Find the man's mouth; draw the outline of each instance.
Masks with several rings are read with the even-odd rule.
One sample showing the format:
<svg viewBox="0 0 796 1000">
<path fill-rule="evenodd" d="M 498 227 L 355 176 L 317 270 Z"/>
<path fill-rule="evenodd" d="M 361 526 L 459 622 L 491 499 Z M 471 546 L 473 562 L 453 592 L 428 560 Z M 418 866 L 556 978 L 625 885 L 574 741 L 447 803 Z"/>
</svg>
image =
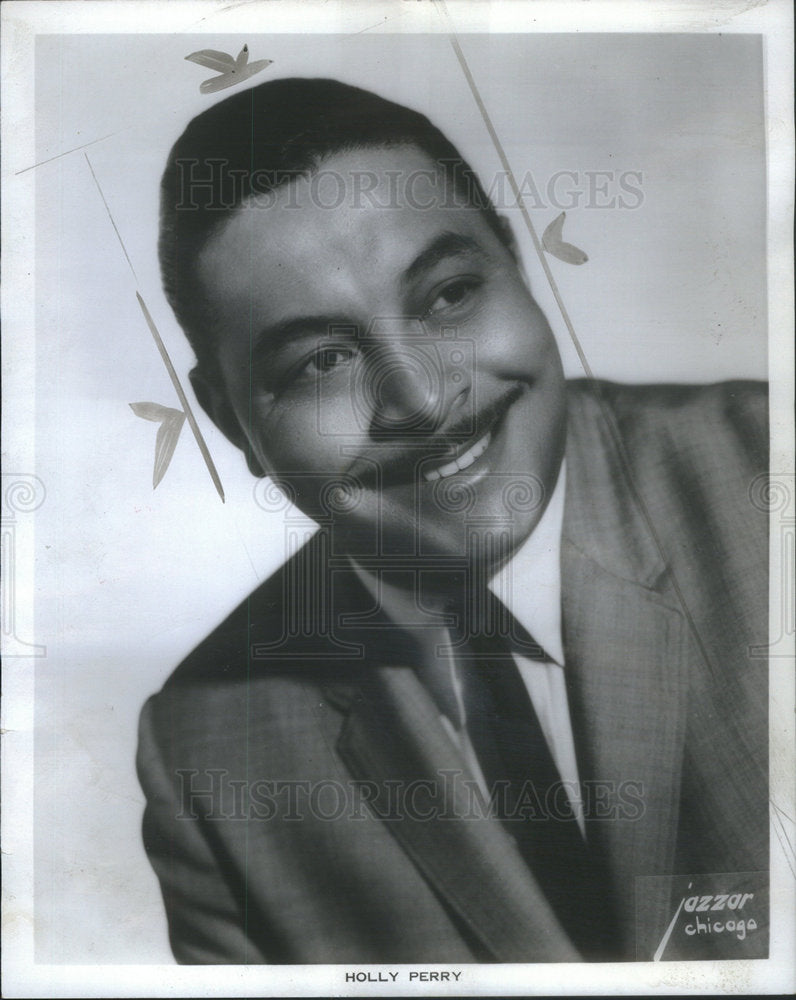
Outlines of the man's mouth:
<svg viewBox="0 0 796 1000">
<path fill-rule="evenodd" d="M 419 437 L 404 440 L 394 446 L 395 450 L 382 446 L 370 453 L 359 454 L 346 472 L 359 489 L 383 489 L 418 482 L 433 482 L 467 470 L 482 457 L 498 435 L 508 412 L 516 401 L 522 397 L 525 390 L 522 384 L 516 383 L 513 387 L 483 409 L 473 421 L 472 417 L 426 439 Z"/>
<path fill-rule="evenodd" d="M 482 437 L 461 454 L 455 457 L 450 461 L 436 468 L 424 469 L 422 473 L 424 479 L 428 482 L 449 477 L 468 468 L 485 452 L 492 440 L 492 431 L 490 430 Z"/>
<path fill-rule="evenodd" d="M 460 473 L 472 466 L 485 453 L 496 437 L 510 408 L 525 393 L 521 384 L 516 384 L 512 389 L 486 407 L 477 417 L 474 430 L 472 418 L 425 442 L 413 441 L 408 449 L 405 444 L 395 457 L 384 461 L 381 467 L 381 488 L 418 481 L 431 482 Z"/>
</svg>

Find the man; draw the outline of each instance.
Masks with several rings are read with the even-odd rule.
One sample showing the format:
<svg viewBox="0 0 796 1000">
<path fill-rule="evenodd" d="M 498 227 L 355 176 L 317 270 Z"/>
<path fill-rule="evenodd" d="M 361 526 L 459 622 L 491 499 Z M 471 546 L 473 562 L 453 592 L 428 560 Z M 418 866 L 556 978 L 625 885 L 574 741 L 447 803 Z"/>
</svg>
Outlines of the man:
<svg viewBox="0 0 796 1000">
<path fill-rule="evenodd" d="M 748 502 L 748 488 L 766 464 L 765 400 L 761 387 L 741 382 L 699 387 L 565 383 L 554 338 L 525 281 L 510 232 L 459 153 L 422 115 L 332 80 L 272 81 L 231 97 L 194 119 L 173 149 L 163 178 L 160 252 L 166 293 L 198 356 L 191 380 L 203 406 L 259 476 L 269 476 L 321 529 L 186 659 L 142 713 L 138 771 L 148 798 L 144 841 L 162 885 L 174 952 L 180 962 L 513 962 L 758 956 L 766 953 L 767 703 L 765 663 L 748 655 L 766 636 L 766 523 Z M 746 907 L 744 937 L 677 921 L 713 894 Z"/>
</svg>

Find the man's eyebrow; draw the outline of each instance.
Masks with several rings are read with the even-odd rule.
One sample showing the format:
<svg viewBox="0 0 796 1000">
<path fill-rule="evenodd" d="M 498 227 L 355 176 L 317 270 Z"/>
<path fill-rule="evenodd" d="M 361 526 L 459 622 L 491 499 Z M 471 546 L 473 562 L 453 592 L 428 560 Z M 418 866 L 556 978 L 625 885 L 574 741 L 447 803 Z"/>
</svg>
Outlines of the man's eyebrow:
<svg viewBox="0 0 796 1000">
<path fill-rule="evenodd" d="M 424 272 L 432 268 L 445 258 L 465 254 L 475 254 L 483 257 L 487 257 L 486 250 L 473 238 L 465 235 L 452 232 L 444 232 L 432 240 L 415 258 L 403 273 L 401 280 L 402 284 L 409 284 L 417 278 Z"/>
<path fill-rule="evenodd" d="M 284 343 L 295 337 L 313 335 L 321 338 L 330 334 L 334 327 L 341 335 L 354 329 L 350 317 L 338 314 L 330 315 L 320 314 L 294 317 L 268 325 L 253 336 L 251 356 L 253 361 L 264 357 Z M 473 238 L 463 234 L 446 231 L 434 238 L 412 261 L 401 276 L 401 284 L 407 285 L 446 258 L 466 254 L 473 254 L 487 258 L 487 251 Z"/>
<path fill-rule="evenodd" d="M 322 338 L 334 332 L 341 336 L 350 335 L 354 327 L 350 319 L 342 315 L 327 315 L 320 314 L 294 317 L 270 325 L 255 333 L 252 339 L 251 354 L 252 360 L 263 358 L 282 344 L 296 337 L 316 336 Z"/>
</svg>

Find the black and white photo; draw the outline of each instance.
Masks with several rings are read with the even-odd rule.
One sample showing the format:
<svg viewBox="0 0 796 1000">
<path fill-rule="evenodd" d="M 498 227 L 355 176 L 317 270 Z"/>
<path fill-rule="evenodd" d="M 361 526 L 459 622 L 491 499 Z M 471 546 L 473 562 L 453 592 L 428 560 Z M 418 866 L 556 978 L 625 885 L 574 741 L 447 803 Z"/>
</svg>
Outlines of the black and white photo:
<svg viewBox="0 0 796 1000">
<path fill-rule="evenodd" d="M 581 991 L 632 981 L 644 993 L 659 968 L 703 987 L 724 968 L 792 970 L 793 841 L 786 734 L 792 697 L 792 421 L 783 408 L 793 391 L 778 283 L 791 263 L 771 255 L 784 229 L 771 217 L 793 149 L 772 134 L 771 33 L 756 27 L 594 30 L 526 24 L 533 5 L 495 5 L 495 24 L 459 4 L 427 3 L 419 10 L 343 5 L 338 20 L 307 27 L 288 3 L 268 30 L 265 6 L 199 26 L 203 4 L 178 29 L 154 32 L 135 3 L 117 27 L 74 31 L 74 5 L 57 5 L 61 19 L 35 29 L 34 119 L 24 156 L 4 152 L 5 215 L 18 225 L 25 194 L 33 248 L 12 247 L 12 278 L 33 293 L 3 306 L 20 362 L 3 373 L 31 433 L 13 431 L 3 470 L 5 664 L 13 685 L 31 675 L 31 968 L 68 990 L 53 968 L 140 966 L 142 995 L 157 995 L 156 967 L 213 996 L 215 966 L 240 968 L 255 996 L 298 982 L 313 991 Z M 23 370 L 34 374 L 30 401 L 21 396 Z"/>
</svg>

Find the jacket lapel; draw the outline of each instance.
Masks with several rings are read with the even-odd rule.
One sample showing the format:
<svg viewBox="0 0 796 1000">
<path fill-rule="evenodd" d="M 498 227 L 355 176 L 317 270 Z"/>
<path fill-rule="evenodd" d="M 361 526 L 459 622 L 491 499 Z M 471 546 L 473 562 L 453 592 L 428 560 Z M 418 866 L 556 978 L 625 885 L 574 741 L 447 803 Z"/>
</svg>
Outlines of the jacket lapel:
<svg viewBox="0 0 796 1000">
<path fill-rule="evenodd" d="M 684 742 L 687 683 L 685 627 L 664 564 L 634 489 L 611 423 L 590 398 L 571 408 L 567 456 L 567 492 L 562 550 L 562 597 L 567 682 L 579 769 L 586 804 L 588 837 L 605 859 L 611 877 L 621 932 L 627 948 L 631 948 L 640 927 L 660 926 L 669 904 L 665 879 L 657 896 L 636 883 L 637 876 L 671 874 L 675 855 Z"/>
<path fill-rule="evenodd" d="M 580 959 L 529 871 L 514 841 L 498 820 L 489 817 L 468 786 L 469 767 L 443 726 L 436 704 L 416 675 L 417 645 L 411 633 L 392 624 L 358 578 L 346 557 L 329 557 L 331 544 L 323 528 L 299 551 L 283 573 L 279 600 L 262 600 L 250 647 L 273 668 L 291 669 L 294 662 L 314 663 L 331 668 L 323 685 L 324 695 L 342 714 L 342 723 L 335 727 L 338 753 L 354 780 L 375 783 L 379 789 L 397 788 L 405 801 L 385 823 L 419 871 L 457 917 L 464 940 L 474 949 L 474 960 L 484 954 L 503 962 L 576 961 Z M 275 618 L 285 606 L 298 622 L 316 623 L 316 627 L 289 636 L 288 623 Z M 277 635 L 277 640 L 265 641 L 267 635 Z"/>
<path fill-rule="evenodd" d="M 457 915 L 466 928 L 496 960 L 505 962 L 576 961 L 580 959 L 523 861 L 513 840 L 500 823 L 480 813 L 464 783 L 468 776 L 467 766 L 442 726 L 436 706 L 410 667 L 382 666 L 368 672 L 368 678 L 352 705 L 338 744 L 339 751 L 356 780 L 398 783 L 393 787 L 416 790 L 410 801 L 415 818 L 407 815 L 407 808 L 397 810 L 396 818 L 384 821 L 424 876 Z M 431 812 L 435 818 L 425 822 L 418 816 Z"/>
</svg>

